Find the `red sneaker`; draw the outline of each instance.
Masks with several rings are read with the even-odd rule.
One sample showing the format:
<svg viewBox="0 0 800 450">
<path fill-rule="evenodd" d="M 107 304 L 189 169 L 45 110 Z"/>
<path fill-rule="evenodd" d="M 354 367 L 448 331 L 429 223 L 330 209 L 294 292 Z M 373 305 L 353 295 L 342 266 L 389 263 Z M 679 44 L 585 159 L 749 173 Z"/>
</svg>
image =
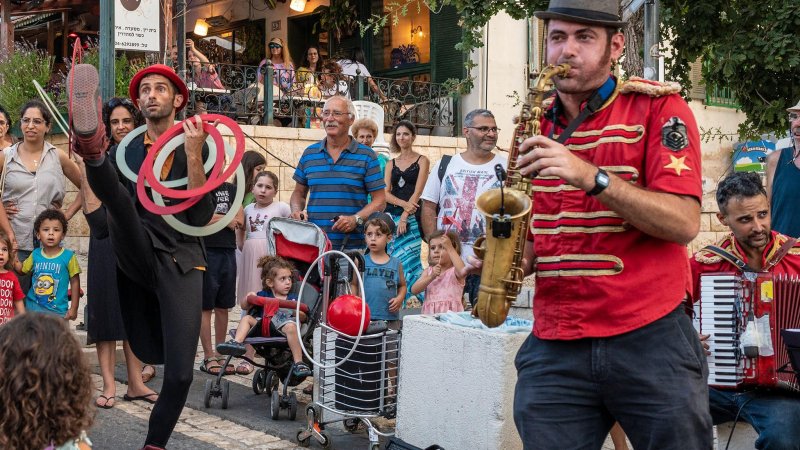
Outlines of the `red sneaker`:
<svg viewBox="0 0 800 450">
<path fill-rule="evenodd" d="M 71 70 L 67 79 L 69 94 L 69 114 L 73 133 L 71 145 L 71 150 L 87 160 L 96 160 L 100 159 L 108 146 L 105 127 L 101 117 L 102 109 L 102 103 L 99 86 L 99 76 L 95 67 L 89 64 L 75 64 Z"/>
</svg>

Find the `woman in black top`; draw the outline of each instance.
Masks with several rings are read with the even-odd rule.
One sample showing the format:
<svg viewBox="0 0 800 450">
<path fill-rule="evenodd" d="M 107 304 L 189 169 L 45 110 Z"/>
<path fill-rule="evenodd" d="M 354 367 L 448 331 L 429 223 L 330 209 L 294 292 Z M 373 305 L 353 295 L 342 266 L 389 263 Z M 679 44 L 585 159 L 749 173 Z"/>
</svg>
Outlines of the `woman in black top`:
<svg viewBox="0 0 800 450">
<path fill-rule="evenodd" d="M 387 249 L 390 255 L 399 258 L 402 264 L 406 281 L 412 285 L 418 279 L 422 272 L 420 256 L 421 246 L 419 200 L 428 177 L 430 162 L 427 157 L 414 151 L 413 144 L 417 134 L 416 128 L 410 121 L 402 120 L 396 126 L 390 142 L 391 151 L 397 155 L 387 164 L 385 172 L 387 212 L 392 215 L 397 226 L 397 233 Z M 420 300 L 423 295 L 416 295 Z"/>
</svg>

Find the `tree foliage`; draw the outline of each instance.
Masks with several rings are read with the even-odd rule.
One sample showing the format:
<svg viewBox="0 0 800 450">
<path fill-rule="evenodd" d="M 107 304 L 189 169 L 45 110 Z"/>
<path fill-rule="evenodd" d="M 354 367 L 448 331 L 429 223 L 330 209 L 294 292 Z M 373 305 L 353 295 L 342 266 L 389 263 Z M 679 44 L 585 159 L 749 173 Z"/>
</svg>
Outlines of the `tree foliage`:
<svg viewBox="0 0 800 450">
<path fill-rule="evenodd" d="M 687 94 L 691 86 L 689 64 L 700 59 L 704 61 L 703 76 L 708 88 L 716 86 L 731 89 L 747 118 L 739 130 L 741 137 L 748 137 L 767 132 L 782 134 L 787 126 L 785 108 L 794 104 L 800 96 L 800 38 L 797 33 L 800 28 L 799 0 L 661 0 L 662 39 L 665 50 L 666 79 L 680 82 Z M 517 19 L 529 18 L 534 11 L 546 10 L 549 0 L 393 0 L 385 2 L 385 14 L 375 14 L 367 21 L 360 24 L 362 35 L 370 30 L 377 35 L 384 26 L 396 25 L 400 16 L 405 15 L 409 8 L 429 8 L 434 15 L 444 5 L 454 6 L 461 18 L 460 25 L 464 31 L 462 42 L 455 47 L 467 53 L 483 46 L 482 30 L 492 17 L 502 11 Z M 468 59 L 466 65 L 468 76 L 466 80 L 447 80 L 463 94 L 472 88 L 471 70 L 476 64 Z M 641 60 L 640 49 L 626 49 L 626 59 Z M 639 65 L 626 67 L 629 75 L 642 75 L 629 71 Z M 633 32 L 640 33 L 634 26 Z"/>
<path fill-rule="evenodd" d="M 685 88 L 690 88 L 689 75 L 689 63 L 701 58 L 704 62 L 703 77 L 708 86 L 726 87 L 731 89 L 747 118 L 738 130 L 742 137 L 749 137 L 771 131 L 782 135 L 787 127 L 785 108 L 795 104 L 800 95 L 800 39 L 796 31 L 800 28 L 800 17 L 797 13 L 800 0 L 763 0 L 756 2 L 749 0 L 662 0 L 662 33 L 672 41 L 667 60 L 667 78 L 681 81 Z"/>
</svg>

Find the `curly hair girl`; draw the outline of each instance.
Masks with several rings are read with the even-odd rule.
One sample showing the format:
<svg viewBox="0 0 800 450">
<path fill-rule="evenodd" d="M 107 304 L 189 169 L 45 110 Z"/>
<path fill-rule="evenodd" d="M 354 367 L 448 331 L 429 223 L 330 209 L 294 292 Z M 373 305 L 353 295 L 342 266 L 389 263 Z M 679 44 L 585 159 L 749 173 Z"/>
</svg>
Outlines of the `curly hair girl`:
<svg viewBox="0 0 800 450">
<path fill-rule="evenodd" d="M 277 274 L 277 269 L 287 269 L 291 271 L 295 271 L 295 268 L 291 262 L 281 257 L 277 256 L 268 255 L 258 259 L 257 267 L 261 269 L 261 273 L 262 287 L 264 290 L 268 290 L 267 281 L 273 279 Z"/>
<path fill-rule="evenodd" d="M 93 415 L 90 371 L 78 343 L 72 335 L 63 319 L 43 314 L 29 313 L 17 317 L 0 328 L 0 370 L 3 375 L 0 379 L 0 448 L 22 448 L 41 449 L 51 445 L 58 446 L 75 439 L 92 424 Z"/>
</svg>

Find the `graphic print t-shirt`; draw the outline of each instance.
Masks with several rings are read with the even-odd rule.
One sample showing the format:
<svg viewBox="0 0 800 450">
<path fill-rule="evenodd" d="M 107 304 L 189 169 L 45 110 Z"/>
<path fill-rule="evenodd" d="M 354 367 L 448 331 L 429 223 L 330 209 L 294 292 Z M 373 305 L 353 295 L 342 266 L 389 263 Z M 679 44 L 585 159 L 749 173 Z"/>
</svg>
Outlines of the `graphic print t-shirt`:
<svg viewBox="0 0 800 450">
<path fill-rule="evenodd" d="M 31 308 L 35 311 L 43 310 L 61 315 L 66 314 L 69 302 L 68 293 L 71 277 L 80 273 L 80 267 L 73 251 L 68 249 L 62 249 L 58 255 L 51 257 L 44 255 L 41 248 L 36 248 L 23 263 L 22 273 L 32 273 L 32 285 L 26 297 L 26 308 Z"/>
<path fill-rule="evenodd" d="M 435 164 L 427 181 L 421 198 L 438 204 L 440 209 L 437 219 L 437 229 L 455 231 L 459 236 L 462 247 L 462 259 L 466 262 L 468 257 L 473 255 L 472 245 L 478 237 L 485 232 L 486 220 L 475 207 L 475 202 L 479 195 L 488 190 L 500 186 L 494 168 L 496 164 L 500 164 L 505 168 L 507 164 L 506 158 L 496 154 L 490 162 L 480 165 L 470 165 L 458 154 L 451 159 L 441 184 L 438 178 L 438 172 L 441 160 Z M 444 218 L 448 218 L 448 222 L 454 222 L 453 226 L 443 222 Z"/>
<path fill-rule="evenodd" d="M 211 192 L 215 207 L 215 214 L 226 215 L 232 206 L 236 191 L 236 187 L 230 183 L 226 182 Z M 207 247 L 224 248 L 230 248 L 232 249 L 236 247 L 235 232 L 228 227 L 224 227 L 223 229 L 203 238 Z"/>
<path fill-rule="evenodd" d="M 291 212 L 289 205 L 286 203 L 278 201 L 274 201 L 268 206 L 260 209 L 255 202 L 246 206 L 244 211 L 245 219 L 245 223 L 246 239 L 266 239 L 266 226 L 269 220 L 273 217 L 288 217 Z"/>
<path fill-rule="evenodd" d="M 24 299 L 24 294 L 20 288 L 20 284 L 15 274 L 11 270 L 4 273 L 0 273 L 0 326 L 12 319 L 15 315 L 15 307 L 14 302 Z"/>
</svg>

